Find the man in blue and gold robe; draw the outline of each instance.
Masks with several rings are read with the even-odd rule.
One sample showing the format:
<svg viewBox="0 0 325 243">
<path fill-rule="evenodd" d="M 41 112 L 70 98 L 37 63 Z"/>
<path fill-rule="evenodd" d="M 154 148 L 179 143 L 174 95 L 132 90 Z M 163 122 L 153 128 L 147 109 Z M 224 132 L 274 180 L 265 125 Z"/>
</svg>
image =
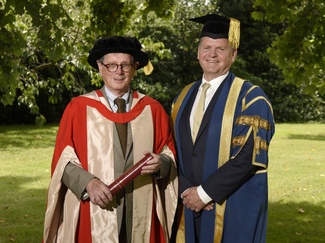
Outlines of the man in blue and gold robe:
<svg viewBox="0 0 325 243">
<path fill-rule="evenodd" d="M 202 79 L 187 85 L 175 100 L 173 105 L 172 114 L 179 164 L 179 188 L 181 204 L 181 215 L 178 225 L 176 242 L 202 242 L 206 243 L 215 242 L 237 243 L 256 242 L 260 243 L 266 241 L 266 236 L 268 197 L 267 172 L 268 162 L 268 151 L 271 139 L 274 133 L 274 121 L 271 103 L 261 88 L 236 76 L 229 71 L 236 57 L 239 44 L 240 24 L 238 20 L 226 18 L 212 14 L 190 20 L 204 24 L 201 34 L 198 50 L 198 59 L 203 71 Z M 197 119 L 199 112 L 203 113 L 203 118 Z"/>
</svg>

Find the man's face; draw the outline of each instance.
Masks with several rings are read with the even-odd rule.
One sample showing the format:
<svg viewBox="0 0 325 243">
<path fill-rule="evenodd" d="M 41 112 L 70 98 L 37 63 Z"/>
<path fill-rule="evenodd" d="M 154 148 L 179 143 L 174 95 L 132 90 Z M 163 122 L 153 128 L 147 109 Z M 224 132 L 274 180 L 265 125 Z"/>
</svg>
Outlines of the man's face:
<svg viewBox="0 0 325 243">
<path fill-rule="evenodd" d="M 228 40 L 224 38 L 220 39 L 214 39 L 207 37 L 202 37 L 198 49 L 198 59 L 201 66 L 203 70 L 205 79 L 209 81 L 226 73 L 230 68 L 235 59 L 237 54 L 237 50 L 233 50 L 233 48 L 228 44 Z"/>
<path fill-rule="evenodd" d="M 139 63 L 133 63 L 133 58 L 131 55 L 123 53 L 110 53 L 105 55 L 102 59 L 97 61 L 98 66 L 100 74 L 101 75 L 106 87 L 114 94 L 117 96 L 121 96 L 127 92 L 130 86 L 130 84 L 135 74 L 136 69 Z M 118 64 L 117 70 L 113 72 L 108 71 L 108 69 L 104 66 L 110 64 Z M 123 71 L 122 65 L 132 65 L 131 69 L 127 71 Z"/>
</svg>

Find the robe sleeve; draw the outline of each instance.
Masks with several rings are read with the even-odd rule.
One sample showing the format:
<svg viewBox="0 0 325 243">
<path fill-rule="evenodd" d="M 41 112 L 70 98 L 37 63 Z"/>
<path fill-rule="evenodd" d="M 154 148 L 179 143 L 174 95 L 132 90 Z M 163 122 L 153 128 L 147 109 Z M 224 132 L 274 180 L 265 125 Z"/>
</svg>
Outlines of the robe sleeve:
<svg viewBox="0 0 325 243">
<path fill-rule="evenodd" d="M 211 174 L 207 180 L 202 184 L 202 187 L 209 196 L 216 202 L 220 204 L 232 193 L 237 190 L 240 186 L 248 180 L 252 174 L 253 171 L 257 169 L 255 167 L 252 163 L 253 150 L 254 144 L 253 137 L 251 134 L 250 137 L 240 153 L 239 153 L 237 157 L 233 159 L 231 159 L 218 169 L 215 173 Z"/>
<path fill-rule="evenodd" d="M 274 132 L 274 124 L 273 113 L 271 105 L 265 94 L 259 87 L 255 86 L 255 88 L 247 92 L 241 102 L 241 108 L 235 117 L 232 137 L 231 158 L 215 172 L 208 177 L 202 184 L 202 187 L 209 196 L 216 202 L 220 204 L 252 177 L 257 171 L 266 169 L 268 164 L 268 147 Z"/>
</svg>

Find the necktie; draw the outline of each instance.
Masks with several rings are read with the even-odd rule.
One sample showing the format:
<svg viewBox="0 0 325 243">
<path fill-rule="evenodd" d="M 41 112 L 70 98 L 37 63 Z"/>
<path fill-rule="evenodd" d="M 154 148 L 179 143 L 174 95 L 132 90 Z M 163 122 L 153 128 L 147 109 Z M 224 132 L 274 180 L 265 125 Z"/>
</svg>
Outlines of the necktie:
<svg viewBox="0 0 325 243">
<path fill-rule="evenodd" d="M 125 156 L 127 144 L 127 123 L 115 123 L 116 125 L 117 130 L 119 138 L 123 152 L 124 156 Z M 116 98 L 114 101 L 118 108 L 117 113 L 124 113 L 126 112 L 125 101 L 123 98 Z"/>
<path fill-rule="evenodd" d="M 203 84 L 202 89 L 200 97 L 197 105 L 196 110 L 193 117 L 193 123 L 192 136 L 192 140 L 195 141 L 200 125 L 203 117 L 205 105 L 206 93 L 208 89 L 211 85 L 208 83 L 204 83 L 204 86 Z"/>
</svg>

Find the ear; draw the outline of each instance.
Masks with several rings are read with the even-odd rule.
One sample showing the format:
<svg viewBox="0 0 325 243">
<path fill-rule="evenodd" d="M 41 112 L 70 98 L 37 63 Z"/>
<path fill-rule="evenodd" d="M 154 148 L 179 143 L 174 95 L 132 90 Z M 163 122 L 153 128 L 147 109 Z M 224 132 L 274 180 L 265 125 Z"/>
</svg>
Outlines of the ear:
<svg viewBox="0 0 325 243">
<path fill-rule="evenodd" d="M 135 70 L 138 68 L 139 64 L 139 62 L 136 62 L 134 65 Z"/>
<path fill-rule="evenodd" d="M 233 52 L 232 57 L 232 62 L 234 62 L 236 58 L 237 54 L 237 50 L 236 48 Z"/>
</svg>

